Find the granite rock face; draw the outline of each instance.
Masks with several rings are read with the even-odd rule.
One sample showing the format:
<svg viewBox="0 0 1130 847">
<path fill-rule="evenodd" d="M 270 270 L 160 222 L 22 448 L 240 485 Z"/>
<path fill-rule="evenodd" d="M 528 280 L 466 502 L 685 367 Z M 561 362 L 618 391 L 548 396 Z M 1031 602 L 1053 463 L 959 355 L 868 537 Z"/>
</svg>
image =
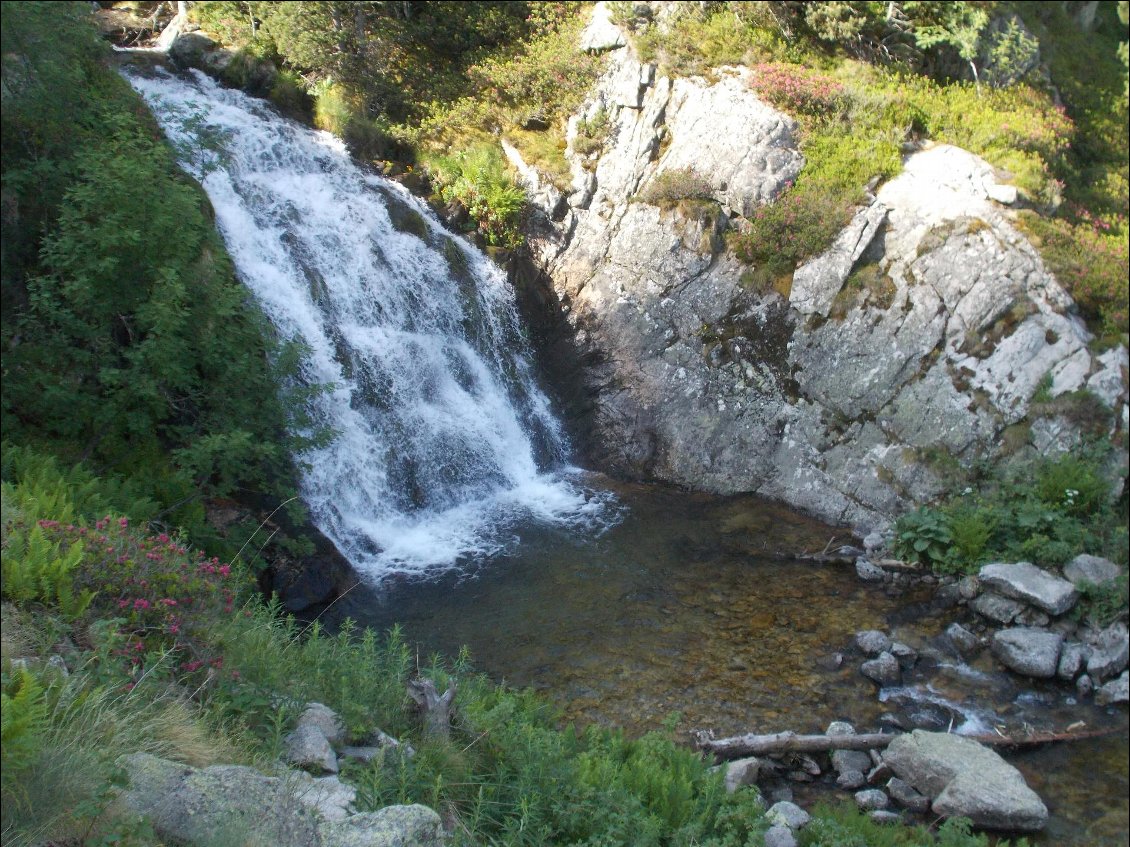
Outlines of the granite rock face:
<svg viewBox="0 0 1130 847">
<path fill-rule="evenodd" d="M 943 483 L 924 458 L 943 450 L 962 464 L 996 457 L 1002 432 L 1014 424 L 1031 432 L 1016 458 L 1069 449 L 1078 434 L 1066 418 L 1029 420 L 1031 399 L 1047 376 L 1053 397 L 1086 387 L 1121 414 L 1126 402 L 1123 348 L 1096 358 L 1086 346 L 1091 337 L 1072 311 L 1072 301 L 1010 219 L 994 172 L 986 162 L 956 147 L 936 146 L 910 155 L 902 174 L 880 187 L 829 249 L 799 268 L 786 291 L 755 291 L 742 281 L 748 270 L 725 247 L 724 230 L 742 228 L 760 205 L 778 198 L 803 167 L 793 120 L 759 100 L 750 86 L 752 70 L 722 68 L 707 78 L 669 79 L 633 56 L 630 47 L 609 48 L 606 73 L 570 126 L 568 151 L 574 181 L 562 199 L 543 202 L 544 224 L 530 241 L 534 264 L 543 272 L 579 372 L 584 407 L 574 411 L 594 462 L 622 475 L 648 477 L 721 493 L 754 492 L 857 529 L 882 529 L 899 513 L 940 493 Z M 665 174 L 689 170 L 709 187 L 709 199 L 651 205 L 638 199 Z M 573 145 L 580 119 L 607 114 L 611 127 L 600 156 L 578 153 Z"/>
</svg>

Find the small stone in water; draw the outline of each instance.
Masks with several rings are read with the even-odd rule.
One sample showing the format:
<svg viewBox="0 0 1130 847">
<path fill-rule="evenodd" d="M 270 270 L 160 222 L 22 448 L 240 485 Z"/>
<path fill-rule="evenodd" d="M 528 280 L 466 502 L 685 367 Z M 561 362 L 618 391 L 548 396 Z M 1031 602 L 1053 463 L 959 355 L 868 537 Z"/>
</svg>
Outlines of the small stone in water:
<svg viewBox="0 0 1130 847">
<path fill-rule="evenodd" d="M 881 686 L 889 686 L 897 684 L 901 678 L 901 670 L 898 662 L 889 652 L 883 652 L 875 659 L 863 663 L 860 668 L 861 673 Z"/>
<path fill-rule="evenodd" d="M 861 651 L 867 655 L 874 656 L 889 650 L 891 647 L 892 643 L 889 637 L 883 633 L 877 630 L 858 631 L 855 636 L 855 644 Z"/>
</svg>

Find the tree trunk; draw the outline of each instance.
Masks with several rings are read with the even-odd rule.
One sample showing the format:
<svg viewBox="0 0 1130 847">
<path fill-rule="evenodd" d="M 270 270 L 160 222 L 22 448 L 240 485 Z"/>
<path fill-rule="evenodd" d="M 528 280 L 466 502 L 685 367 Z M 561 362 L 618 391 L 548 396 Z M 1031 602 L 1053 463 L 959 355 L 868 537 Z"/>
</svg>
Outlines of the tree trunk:
<svg viewBox="0 0 1130 847">
<path fill-rule="evenodd" d="M 450 738 L 450 714 L 457 687 L 453 679 L 443 694 L 439 694 L 433 681 L 425 677 L 408 681 L 408 694 L 420 708 L 423 714 L 425 735 L 446 740 Z"/>
<path fill-rule="evenodd" d="M 698 730 L 694 735 L 696 747 L 721 759 L 732 759 L 747 756 L 767 755 L 790 752 L 826 752 L 834 750 L 869 750 L 886 748 L 900 733 L 877 733 L 853 735 L 799 735 L 790 731 L 765 735 L 753 734 L 717 739 L 712 738 L 708 732 Z M 993 733 L 989 734 L 961 736 L 988 746 L 1023 748 L 1054 742 L 1071 741 L 1107 736 L 1119 732 L 1117 728 L 1097 729 L 1081 729 L 1058 732 L 1043 731 L 1014 736 Z"/>
</svg>

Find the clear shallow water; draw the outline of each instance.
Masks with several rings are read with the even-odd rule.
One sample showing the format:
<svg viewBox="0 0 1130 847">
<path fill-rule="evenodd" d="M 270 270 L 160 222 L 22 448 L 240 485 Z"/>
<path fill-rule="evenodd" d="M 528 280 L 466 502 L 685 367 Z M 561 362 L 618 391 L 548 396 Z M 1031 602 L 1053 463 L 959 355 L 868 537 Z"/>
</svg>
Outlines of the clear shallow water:
<svg viewBox="0 0 1130 847">
<path fill-rule="evenodd" d="M 466 644 L 478 669 L 512 685 L 539 689 L 562 710 L 565 722 L 613 724 L 636 734 L 658 728 L 676 711 L 683 739 L 694 728 L 712 728 L 719 735 L 775 731 L 821 732 L 831 720 L 849 720 L 861 728 L 879 727 L 883 712 L 906 714 L 920 708 L 954 716 L 954 730 L 991 731 L 993 727 L 1061 729 L 1080 719 L 1092 726 L 1122 727 L 1116 736 L 1010 756 L 1051 808 L 1053 820 L 1040 845 L 1122 845 L 1128 837 L 1126 713 L 1070 706 L 1065 692 L 1051 686 L 1027 686 L 997 670 L 988 655 L 967 666 L 946 651 L 939 636 L 956 614 L 931 611 L 928 590 L 896 597 L 857 579 L 852 568 L 789 560 L 789 552 L 823 550 L 835 530 L 758 498 L 723 498 L 654 487 L 611 483 L 624 509 L 621 522 L 596 538 L 540 526 L 522 528 L 512 554 L 483 565 L 470 577 L 385 583 L 362 616 L 362 622 L 384 627 L 398 622 L 423 657 L 434 651 L 451 656 Z M 901 688 L 881 692 L 858 673 L 859 656 L 836 668 L 833 654 L 846 651 L 855 631 L 879 627 L 919 650 L 923 658 Z"/>
</svg>

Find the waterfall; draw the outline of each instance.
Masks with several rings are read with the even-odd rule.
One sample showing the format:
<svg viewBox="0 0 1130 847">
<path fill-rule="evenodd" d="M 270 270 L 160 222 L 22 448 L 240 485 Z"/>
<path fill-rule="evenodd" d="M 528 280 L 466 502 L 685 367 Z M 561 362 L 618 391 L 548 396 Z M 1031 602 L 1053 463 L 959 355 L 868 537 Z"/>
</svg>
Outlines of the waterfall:
<svg viewBox="0 0 1130 847">
<path fill-rule="evenodd" d="M 332 386 L 309 400 L 310 420 L 335 434 L 331 442 L 296 457 L 301 469 L 301 493 L 314 522 L 361 572 L 376 579 L 393 572 L 426 573 L 479 560 L 508 546 L 519 520 L 600 526 L 607 498 L 584 488 L 578 469 L 568 466 L 565 439 L 544 395 L 536 385 L 511 290 L 503 275 L 483 254 L 443 229 L 427 207 L 396 183 L 363 171 L 352 162 L 338 139 L 280 117 L 268 104 L 220 86 L 199 72 L 177 77 L 159 70 L 151 75 L 128 73 L 130 84 L 143 96 L 176 149 L 182 166 L 202 183 L 214 207 L 218 226 L 241 278 L 282 338 L 302 344 L 301 380 L 309 386 Z"/>
</svg>

